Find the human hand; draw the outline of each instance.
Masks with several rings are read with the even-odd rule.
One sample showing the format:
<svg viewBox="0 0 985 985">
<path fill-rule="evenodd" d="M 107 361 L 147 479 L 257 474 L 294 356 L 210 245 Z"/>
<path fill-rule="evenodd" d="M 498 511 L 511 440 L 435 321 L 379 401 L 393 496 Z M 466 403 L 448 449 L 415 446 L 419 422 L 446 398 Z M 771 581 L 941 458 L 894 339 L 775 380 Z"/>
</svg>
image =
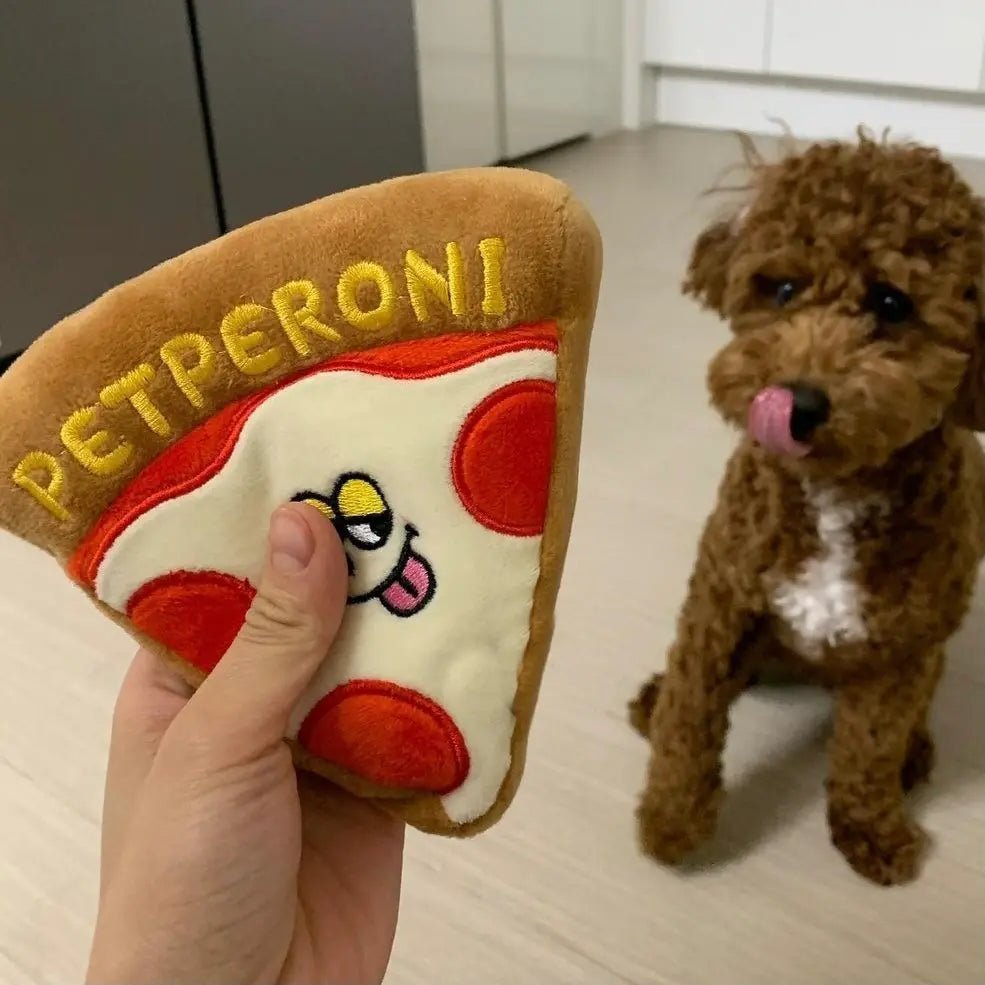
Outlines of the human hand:
<svg viewBox="0 0 985 985">
<path fill-rule="evenodd" d="M 211 675 L 194 695 L 176 673 L 144 649 L 138 652 L 121 689 L 114 718 L 105 796 L 100 903 L 87 980 L 90 985 L 245 983 L 380 982 L 385 971 L 397 923 L 404 827 L 369 804 L 295 770 L 284 737 L 290 712 L 337 634 L 346 603 L 347 571 L 344 553 L 330 523 L 311 507 L 295 504 L 278 509 L 272 518 L 267 558 L 256 596 L 241 632 Z"/>
</svg>

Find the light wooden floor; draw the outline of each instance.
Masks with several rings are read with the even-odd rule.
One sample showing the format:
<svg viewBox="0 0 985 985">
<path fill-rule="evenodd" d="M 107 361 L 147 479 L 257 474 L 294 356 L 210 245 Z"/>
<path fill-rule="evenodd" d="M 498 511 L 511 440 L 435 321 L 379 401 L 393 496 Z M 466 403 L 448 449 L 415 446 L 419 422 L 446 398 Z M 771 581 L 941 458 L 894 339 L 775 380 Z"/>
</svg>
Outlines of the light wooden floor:
<svg viewBox="0 0 985 985">
<path fill-rule="evenodd" d="M 739 702 L 727 755 L 728 799 L 717 842 L 687 875 L 663 870 L 637 856 L 631 818 L 647 750 L 624 723 L 624 704 L 644 675 L 662 664 L 699 531 L 732 439 L 705 406 L 703 366 L 724 337 L 722 328 L 677 295 L 686 250 L 711 205 L 698 195 L 738 153 L 733 139 L 656 129 L 557 152 L 539 165 L 571 182 L 594 211 L 606 241 L 606 271 L 591 368 L 579 507 L 549 666 L 523 787 L 507 819 L 487 835 L 467 844 L 411 836 L 402 916 L 390 983 L 666 983 L 670 985 L 983 985 L 985 969 L 985 591 L 953 648 L 934 712 L 941 761 L 933 783 L 918 799 L 916 811 L 936 842 L 921 880 L 904 890 L 878 890 L 857 879 L 827 843 L 822 798 L 827 700 L 814 692 L 751 693 Z M 132 644 L 98 615 L 42 555 L 4 536 L 0 541 L 0 981 L 4 985 L 66 984 L 80 979 L 94 909 L 101 786 L 110 708 Z M 985 192 L 985 165 L 968 172 Z"/>
</svg>

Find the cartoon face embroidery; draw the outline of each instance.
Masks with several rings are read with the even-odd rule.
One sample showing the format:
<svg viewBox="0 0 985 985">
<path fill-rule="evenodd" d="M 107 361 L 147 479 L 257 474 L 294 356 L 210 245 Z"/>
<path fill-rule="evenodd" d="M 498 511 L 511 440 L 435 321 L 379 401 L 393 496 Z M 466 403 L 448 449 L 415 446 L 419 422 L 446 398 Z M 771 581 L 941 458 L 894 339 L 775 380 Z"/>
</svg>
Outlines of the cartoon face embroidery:
<svg viewBox="0 0 985 985">
<path fill-rule="evenodd" d="M 387 611 L 399 617 L 406 618 L 422 610 L 435 594 L 436 580 L 429 562 L 411 546 L 420 533 L 411 522 L 398 522 L 378 483 L 364 473 L 346 473 L 339 477 L 329 495 L 309 490 L 296 493 L 292 499 L 315 507 L 332 521 L 345 547 L 350 577 L 349 605 L 378 599 Z"/>
</svg>

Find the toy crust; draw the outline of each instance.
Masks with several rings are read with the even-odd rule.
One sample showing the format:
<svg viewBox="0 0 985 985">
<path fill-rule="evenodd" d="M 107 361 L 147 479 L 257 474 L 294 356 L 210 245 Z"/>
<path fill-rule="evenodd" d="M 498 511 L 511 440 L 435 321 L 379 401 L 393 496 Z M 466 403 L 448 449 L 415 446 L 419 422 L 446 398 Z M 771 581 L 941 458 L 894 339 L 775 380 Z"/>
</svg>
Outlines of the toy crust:
<svg viewBox="0 0 985 985">
<path fill-rule="evenodd" d="M 511 169 L 483 169 L 406 178 L 346 192 L 253 224 L 174 259 L 116 288 L 48 331 L 0 378 L 0 402 L 5 424 L 0 439 L 0 524 L 54 555 L 112 619 L 198 684 L 203 672 L 133 625 L 127 616 L 99 600 L 72 561 L 92 528 L 149 465 L 229 405 L 256 397 L 343 356 L 423 340 L 480 333 L 494 338 L 532 326 L 549 326 L 556 340 L 555 417 L 553 457 L 526 643 L 518 668 L 508 766 L 492 805 L 467 821 L 450 819 L 439 795 L 406 789 L 386 789 L 293 745 L 298 763 L 380 803 L 424 831 L 461 835 L 476 833 L 498 820 L 512 799 L 522 772 L 527 737 L 552 631 L 553 613 L 575 502 L 584 379 L 601 266 L 601 245 L 594 223 L 564 185 L 543 175 Z"/>
</svg>

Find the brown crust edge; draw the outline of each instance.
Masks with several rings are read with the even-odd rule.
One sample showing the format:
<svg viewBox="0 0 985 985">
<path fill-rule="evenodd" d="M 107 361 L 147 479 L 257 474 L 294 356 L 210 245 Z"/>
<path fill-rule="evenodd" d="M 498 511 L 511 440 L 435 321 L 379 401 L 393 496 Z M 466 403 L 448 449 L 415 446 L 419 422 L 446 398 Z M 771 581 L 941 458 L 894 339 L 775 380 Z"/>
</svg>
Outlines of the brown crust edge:
<svg viewBox="0 0 985 985">
<path fill-rule="evenodd" d="M 559 332 L 567 344 L 560 349 L 558 367 L 558 439 L 548 512 L 548 522 L 542 539 L 540 576 L 534 592 L 530 620 L 530 637 L 519 668 L 513 708 L 514 718 L 510 766 L 492 805 L 483 815 L 461 825 L 450 822 L 436 796 L 417 797 L 400 804 L 377 799 L 378 806 L 403 818 L 415 827 L 428 833 L 466 837 L 478 834 L 495 824 L 511 805 L 523 776 L 530 731 L 553 635 L 555 605 L 564 568 L 576 504 L 587 364 L 602 268 L 602 246 L 599 232 L 584 206 L 570 195 L 561 211 L 563 245 L 561 271 L 584 270 L 590 290 L 581 316 L 559 317 Z"/>
</svg>

